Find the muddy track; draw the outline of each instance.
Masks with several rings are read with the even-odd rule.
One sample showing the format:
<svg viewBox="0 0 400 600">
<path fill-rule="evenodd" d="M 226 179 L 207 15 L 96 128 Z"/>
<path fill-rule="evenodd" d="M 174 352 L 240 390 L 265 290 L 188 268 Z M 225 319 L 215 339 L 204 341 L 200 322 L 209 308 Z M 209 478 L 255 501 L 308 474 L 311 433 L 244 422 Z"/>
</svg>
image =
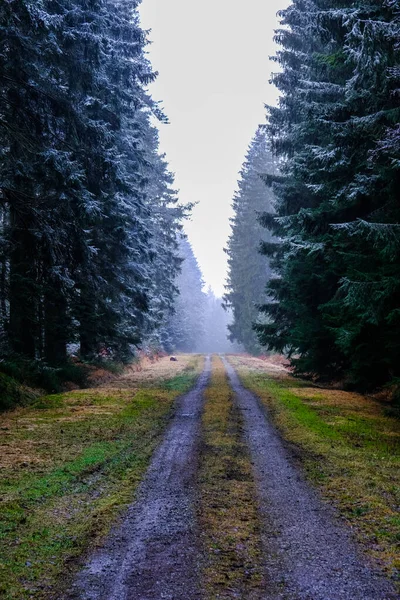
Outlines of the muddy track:
<svg viewBox="0 0 400 600">
<path fill-rule="evenodd" d="M 399 598 L 388 581 L 376 574 L 359 553 L 347 529 L 339 520 L 332 507 L 323 502 L 304 479 L 298 469 L 293 463 L 280 438 L 256 396 L 242 386 L 233 367 L 223 358 L 237 403 L 243 415 L 244 427 L 251 454 L 264 524 L 264 553 L 267 578 L 270 583 L 264 597 L 269 600 L 281 598 L 296 600 L 389 600 Z"/>
<path fill-rule="evenodd" d="M 131 506 L 121 525 L 113 531 L 103 548 L 94 554 L 79 575 L 70 597 L 82 600 L 159 600 L 163 599 L 186 600 L 196 600 L 200 598 L 198 575 L 198 550 L 195 513 L 195 492 L 194 487 L 197 469 L 203 392 L 209 381 L 210 361 L 207 357 L 205 368 L 193 390 L 180 399 L 175 415 L 139 489 L 136 502 Z"/>
</svg>

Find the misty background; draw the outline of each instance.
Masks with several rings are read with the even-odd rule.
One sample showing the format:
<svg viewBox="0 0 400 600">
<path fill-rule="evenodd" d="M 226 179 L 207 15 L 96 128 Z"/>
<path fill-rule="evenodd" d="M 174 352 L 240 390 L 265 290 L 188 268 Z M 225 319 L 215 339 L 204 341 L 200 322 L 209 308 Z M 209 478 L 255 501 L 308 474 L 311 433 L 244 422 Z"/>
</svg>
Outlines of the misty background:
<svg viewBox="0 0 400 600">
<path fill-rule="evenodd" d="M 258 125 L 265 122 L 265 104 L 275 104 L 278 96 L 276 88 L 269 83 L 270 73 L 279 70 L 279 66 L 268 59 L 277 49 L 273 38 L 278 22 L 277 12 L 289 5 L 288 0 L 249 0 L 244 11 L 243 3 L 236 0 L 206 0 L 200 4 L 184 0 L 145 0 L 140 7 L 142 26 L 149 31 L 151 45 L 146 48 L 154 69 L 160 73 L 149 89 L 155 100 L 161 99 L 170 123 L 166 125 L 160 124 L 160 147 L 167 155 L 170 168 L 175 173 L 175 184 L 182 202 L 198 203 L 189 222 L 185 223 L 185 230 L 199 263 L 206 287 L 210 286 L 217 297 L 222 297 L 227 274 L 227 257 L 223 250 L 230 233 L 231 204 L 245 152 Z"/>
</svg>

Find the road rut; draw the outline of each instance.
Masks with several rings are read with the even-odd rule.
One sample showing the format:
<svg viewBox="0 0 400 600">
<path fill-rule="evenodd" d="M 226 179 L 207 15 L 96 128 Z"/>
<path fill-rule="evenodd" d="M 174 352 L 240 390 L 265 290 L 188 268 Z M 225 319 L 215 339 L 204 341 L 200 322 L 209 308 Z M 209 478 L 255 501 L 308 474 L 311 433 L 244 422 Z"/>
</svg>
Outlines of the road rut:
<svg viewBox="0 0 400 600">
<path fill-rule="evenodd" d="M 198 550 L 195 513 L 195 482 L 199 450 L 200 425 L 204 390 L 208 383 L 210 374 L 210 361 L 207 357 L 205 367 L 194 389 L 180 399 L 176 413 L 161 445 L 153 458 L 146 476 L 138 491 L 137 499 L 128 512 L 122 524 L 113 531 L 103 548 L 94 554 L 79 575 L 71 597 L 81 600 L 183 600 L 200 598 L 198 575 Z"/>
<path fill-rule="evenodd" d="M 265 411 L 257 397 L 243 387 L 233 367 L 223 359 L 237 403 L 243 415 L 244 433 L 249 444 L 264 525 L 263 540 L 264 544 L 265 566 L 270 585 L 265 594 L 265 600 L 284 598 L 298 600 L 392 600 L 399 598 L 388 581 L 375 573 L 360 554 L 347 529 L 338 519 L 333 508 L 323 502 L 307 483 L 291 460 L 276 430 L 269 421 Z"/>
</svg>

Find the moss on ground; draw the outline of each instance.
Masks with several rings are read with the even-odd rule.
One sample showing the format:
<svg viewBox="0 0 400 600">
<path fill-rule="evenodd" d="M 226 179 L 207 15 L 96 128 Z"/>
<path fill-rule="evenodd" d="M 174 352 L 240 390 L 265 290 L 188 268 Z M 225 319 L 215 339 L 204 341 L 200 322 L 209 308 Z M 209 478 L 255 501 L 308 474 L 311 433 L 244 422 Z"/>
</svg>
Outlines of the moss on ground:
<svg viewBox="0 0 400 600">
<path fill-rule="evenodd" d="M 205 558 L 203 574 L 204 598 L 212 600 L 219 598 L 246 598 L 255 600 L 264 597 L 265 589 L 261 564 L 262 554 L 259 517 L 257 508 L 256 493 L 248 450 L 242 435 L 242 421 L 237 409 L 232 402 L 232 392 L 227 380 L 224 367 L 220 359 L 213 356 L 211 384 L 206 392 L 206 401 L 202 420 L 203 442 L 200 460 L 199 483 L 199 521 Z"/>
<path fill-rule="evenodd" d="M 0 447 L 1 468 L 0 501 L 0 597 L 9 600 L 30 598 L 41 599 L 60 599 L 64 585 L 71 579 L 79 558 L 91 547 L 99 542 L 124 508 L 133 500 L 135 491 L 146 470 L 152 454 L 160 439 L 167 423 L 176 397 L 191 388 L 202 364 L 199 358 L 189 359 L 182 372 L 169 379 L 149 380 L 134 389 L 98 389 L 82 390 L 40 398 L 31 406 L 10 411 L 0 417 L 1 442 Z"/>
<path fill-rule="evenodd" d="M 367 551 L 386 573 L 399 584 L 400 556 L 400 520 L 399 516 L 400 494 L 400 429 L 398 419 L 389 415 L 385 406 L 373 399 L 359 394 L 310 386 L 308 382 L 301 381 L 273 368 L 265 361 L 232 356 L 229 361 L 236 367 L 244 385 L 260 397 L 285 440 L 291 444 L 291 448 L 302 464 L 311 480 L 318 485 L 325 497 L 335 504 Z"/>
</svg>

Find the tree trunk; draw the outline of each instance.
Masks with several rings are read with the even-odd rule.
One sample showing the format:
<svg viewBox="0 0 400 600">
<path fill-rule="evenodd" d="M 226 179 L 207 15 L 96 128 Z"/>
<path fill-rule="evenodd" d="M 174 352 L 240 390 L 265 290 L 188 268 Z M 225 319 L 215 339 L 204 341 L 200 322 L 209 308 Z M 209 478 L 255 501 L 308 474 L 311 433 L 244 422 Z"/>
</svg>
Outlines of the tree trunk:
<svg viewBox="0 0 400 600">
<path fill-rule="evenodd" d="M 88 283 L 81 286 L 80 295 L 80 301 L 78 309 L 80 325 L 79 331 L 80 335 L 80 354 L 83 359 L 92 359 L 96 354 L 98 350 L 95 296 L 94 291 Z"/>
<path fill-rule="evenodd" d="M 11 241 L 10 264 L 10 288 L 9 292 L 10 304 L 9 335 L 11 349 L 15 352 L 30 358 L 35 358 L 36 348 L 37 316 L 36 311 L 37 289 L 35 261 L 37 248 L 35 239 L 33 235 L 30 221 L 27 215 L 22 216 L 11 207 L 10 212 Z"/>
<path fill-rule="evenodd" d="M 59 282 L 51 282 L 46 288 L 44 300 L 44 330 L 45 358 L 48 363 L 52 365 L 61 365 L 67 361 L 67 347 L 69 327 L 69 323 L 67 313 L 67 302 Z"/>
</svg>

